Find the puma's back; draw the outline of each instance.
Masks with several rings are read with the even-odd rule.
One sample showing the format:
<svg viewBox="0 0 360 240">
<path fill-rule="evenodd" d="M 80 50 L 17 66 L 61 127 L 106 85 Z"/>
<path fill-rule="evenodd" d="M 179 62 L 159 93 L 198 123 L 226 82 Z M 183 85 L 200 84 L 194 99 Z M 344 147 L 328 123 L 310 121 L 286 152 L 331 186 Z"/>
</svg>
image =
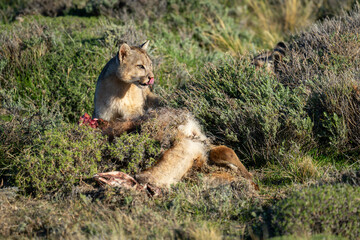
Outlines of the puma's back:
<svg viewBox="0 0 360 240">
<path fill-rule="evenodd" d="M 126 44 L 122 45 L 117 55 L 110 60 L 106 65 L 99 76 L 96 88 L 94 102 L 95 106 L 93 118 L 100 118 L 108 121 L 118 119 L 128 119 L 137 117 L 143 114 L 146 101 L 150 93 L 149 86 L 154 83 L 154 79 L 152 63 L 146 51 L 149 42 L 145 42 L 144 44 L 138 47 L 136 45 L 131 47 Z"/>
</svg>

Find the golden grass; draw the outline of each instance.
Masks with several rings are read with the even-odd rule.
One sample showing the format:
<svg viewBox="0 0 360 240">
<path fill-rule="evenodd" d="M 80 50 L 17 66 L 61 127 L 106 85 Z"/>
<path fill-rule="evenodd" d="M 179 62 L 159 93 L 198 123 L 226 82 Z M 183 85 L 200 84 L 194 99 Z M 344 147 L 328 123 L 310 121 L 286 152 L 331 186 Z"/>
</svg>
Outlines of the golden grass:
<svg viewBox="0 0 360 240">
<path fill-rule="evenodd" d="M 236 4 L 246 10 L 239 14 L 238 18 L 234 18 L 234 22 L 229 21 L 225 21 L 225 17 L 218 14 L 214 13 L 215 17 L 210 17 L 206 18 L 211 30 L 207 30 L 202 32 L 203 37 L 208 40 L 209 45 L 216 50 L 228 53 L 233 56 L 237 57 L 247 52 L 256 48 L 257 42 L 261 41 L 261 46 L 268 48 L 274 47 L 279 41 L 283 41 L 289 33 L 293 33 L 297 30 L 301 30 L 315 22 L 318 13 L 323 4 L 323 0 L 318 1 L 312 0 L 260 0 L 256 1 L 248 0 L 242 1 L 238 0 Z"/>
<path fill-rule="evenodd" d="M 311 156 L 306 155 L 304 156 L 299 156 L 294 159 L 290 159 L 283 164 L 283 170 L 285 174 L 286 175 L 291 179 L 292 179 L 297 182 L 303 183 L 311 179 L 315 180 L 316 179 L 320 176 L 320 173 L 319 168 L 320 168 L 319 164 L 315 162 Z"/>
<path fill-rule="evenodd" d="M 218 240 L 222 239 L 222 235 L 221 234 L 216 228 L 204 225 L 200 227 L 190 230 L 190 233 L 191 239 L 200 240 Z"/>
<path fill-rule="evenodd" d="M 218 15 L 216 21 L 211 18 L 206 18 L 211 27 L 212 31 L 203 32 L 203 36 L 204 36 L 209 40 L 211 47 L 217 50 L 221 51 L 226 52 L 235 57 L 243 54 L 247 51 L 252 47 L 252 36 L 247 37 L 250 39 L 243 39 L 238 36 L 237 32 L 233 30 L 230 26 L 226 25 L 222 19 Z"/>
<path fill-rule="evenodd" d="M 273 47 L 278 42 L 284 39 L 285 35 L 289 33 L 306 27 L 313 23 L 316 19 L 316 14 L 322 4 L 322 1 L 308 0 L 276 0 L 272 1 L 268 0 L 263 0 L 257 1 L 245 0 L 253 14 L 253 20 L 249 23 L 260 37 L 266 46 Z"/>
</svg>

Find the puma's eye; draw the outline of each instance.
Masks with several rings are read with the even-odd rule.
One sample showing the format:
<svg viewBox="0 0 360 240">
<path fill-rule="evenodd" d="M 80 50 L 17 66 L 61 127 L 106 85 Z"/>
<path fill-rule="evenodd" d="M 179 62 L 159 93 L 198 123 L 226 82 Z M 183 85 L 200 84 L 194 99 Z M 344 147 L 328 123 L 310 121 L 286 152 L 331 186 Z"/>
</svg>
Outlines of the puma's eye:
<svg viewBox="0 0 360 240">
<path fill-rule="evenodd" d="M 144 65 L 137 65 L 137 67 L 141 69 L 145 69 Z"/>
</svg>

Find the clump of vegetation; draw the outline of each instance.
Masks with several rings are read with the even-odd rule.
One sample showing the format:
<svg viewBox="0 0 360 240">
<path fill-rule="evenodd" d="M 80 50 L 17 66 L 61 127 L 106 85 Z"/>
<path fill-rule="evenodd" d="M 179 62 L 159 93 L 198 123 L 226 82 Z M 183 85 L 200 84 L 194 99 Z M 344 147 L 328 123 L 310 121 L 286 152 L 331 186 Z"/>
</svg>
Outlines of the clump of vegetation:
<svg viewBox="0 0 360 240">
<path fill-rule="evenodd" d="M 159 159 L 161 154 L 159 142 L 154 139 L 149 137 L 149 134 L 143 133 L 133 133 L 129 134 L 124 134 L 119 137 L 115 138 L 113 142 L 107 146 L 107 148 L 103 158 L 106 159 L 111 159 L 112 168 L 118 170 L 128 173 L 133 175 L 153 165 Z"/>
<path fill-rule="evenodd" d="M 359 110 L 360 102 L 359 88 L 360 84 L 357 74 L 360 64 L 359 60 L 356 53 L 360 48 L 358 32 L 360 27 L 360 13 L 357 11 L 349 15 L 330 20 L 326 20 L 323 24 L 315 26 L 308 31 L 293 37 L 289 45 L 290 50 L 287 59 L 279 76 L 281 82 L 285 85 L 294 88 L 301 85 L 308 89 L 308 97 L 306 109 L 314 124 L 314 135 L 317 139 L 319 143 L 319 147 L 329 152 L 353 152 L 359 149 L 359 142 L 360 126 L 355 123 L 360 121 L 360 114 Z"/>
<path fill-rule="evenodd" d="M 282 235 L 309 236 L 320 233 L 327 234 L 332 234 L 353 239 L 360 237 L 360 215 L 358 207 L 359 206 L 360 188 L 344 184 L 338 184 L 336 185 L 327 185 L 305 189 L 293 193 L 283 200 L 277 203 L 269 209 L 261 219 L 267 221 L 268 225 L 265 225 L 269 232 L 275 235 Z"/>
<path fill-rule="evenodd" d="M 294 145 L 305 152 L 313 149 L 317 149 L 326 154 L 340 154 L 357 152 L 360 145 L 359 141 L 360 125 L 355 124 L 360 121 L 359 82 L 356 74 L 359 68 L 359 61 L 354 54 L 360 49 L 358 34 L 360 17 L 359 12 L 317 25 L 311 30 L 298 36 L 294 36 L 288 47 L 288 54 L 276 76 L 263 71 L 256 71 L 246 59 L 231 59 L 221 62 L 215 66 L 208 67 L 206 73 L 178 91 L 177 96 L 177 104 L 188 107 L 219 142 L 226 143 L 235 148 L 242 157 L 255 161 L 279 158 L 282 152 L 290 150 Z"/>
<path fill-rule="evenodd" d="M 16 94 L 11 94 L 9 99 L 2 92 L 0 97 L 4 102 L 8 101 L 19 102 L 24 105 L 31 105 L 39 108 L 48 107 L 51 109 L 55 108 L 64 114 L 65 119 L 76 121 L 82 113 L 91 111 L 91 103 L 93 96 L 97 72 L 101 70 L 100 67 L 105 63 L 105 59 L 96 57 L 100 54 L 100 49 L 89 42 L 82 42 L 82 37 L 73 35 L 72 37 L 65 33 L 71 29 L 64 30 L 64 26 L 68 23 L 54 25 L 53 23 L 45 22 L 44 19 L 37 21 L 33 21 L 17 25 L 14 29 L 6 31 L 1 35 L 0 40 L 2 47 L 0 51 L 1 74 L 0 81 L 2 88 L 8 91 L 16 91 Z M 76 26 L 72 25 L 73 30 L 81 28 L 82 24 L 90 23 L 91 21 L 85 21 Z M 86 74 L 80 74 L 80 71 L 75 69 L 86 69 Z"/>
<path fill-rule="evenodd" d="M 34 139 L 38 138 L 45 131 L 50 130 L 62 123 L 63 119 L 62 115 L 58 112 L 56 110 L 52 111 L 45 107 L 38 109 L 34 107 L 29 107 L 27 108 L 20 104 L 15 102 L 7 101 L 4 107 L 11 110 L 5 110 L 0 121 L 0 176 L 5 182 L 5 186 L 7 182 L 14 184 L 14 180 L 13 176 L 17 173 L 13 171 L 14 169 L 14 159 L 20 155 L 26 146 L 32 146 Z"/>
<path fill-rule="evenodd" d="M 213 135 L 217 142 L 223 143 L 235 149 L 242 159 L 250 160 L 254 163 L 278 157 L 280 152 L 294 144 L 304 147 L 312 143 L 312 123 L 305 110 L 305 96 L 304 89 L 298 88 L 294 90 L 283 86 L 275 77 L 265 72 L 257 72 L 246 58 L 238 60 L 232 59 L 225 61 L 218 66 L 209 67 L 203 77 L 195 81 L 178 91 L 176 104 L 187 106 L 201 122 L 209 134 Z"/>
<path fill-rule="evenodd" d="M 320 163 L 316 161 L 309 155 L 304 155 L 299 152 L 291 151 L 288 152 L 276 161 L 275 164 L 273 163 L 268 164 L 264 169 L 265 172 L 263 173 L 261 182 L 265 185 L 274 184 L 280 184 L 285 185 L 288 183 L 305 183 L 315 181 L 328 176 L 327 172 L 329 169 L 324 168 Z"/>
<path fill-rule="evenodd" d="M 46 194 L 60 192 L 69 192 L 73 186 L 91 177 L 97 172 L 107 169 L 100 165 L 102 158 L 102 152 L 106 145 L 106 138 L 101 136 L 101 134 L 91 131 L 85 128 L 75 128 L 71 126 L 62 126 L 61 130 L 57 129 L 47 130 L 32 142 L 32 145 L 24 146 L 22 151 L 13 161 L 14 174 L 16 172 L 15 180 L 18 187 L 28 193 L 32 193 L 36 195 Z"/>
<path fill-rule="evenodd" d="M 43 195 L 66 194 L 72 191 L 73 187 L 85 182 L 95 174 L 99 172 L 114 171 L 123 171 L 130 174 L 135 174 L 153 165 L 160 155 L 160 145 L 156 140 L 152 139 L 146 134 L 132 133 L 134 134 L 124 134 L 117 138 L 111 143 L 109 143 L 107 137 L 102 135 L 100 131 L 89 128 L 63 124 L 55 128 L 39 132 L 28 137 L 19 138 L 21 145 L 17 150 L 15 156 L 12 156 L 10 162 L 5 159 L 0 162 L 3 171 L 9 174 L 9 181 L 13 181 L 17 187 L 26 193 L 39 196 Z M 7 152 L 2 152 L 3 155 L 10 155 L 11 150 L 16 152 L 8 147 Z M 8 131 L 5 127 L 4 135 Z"/>
</svg>

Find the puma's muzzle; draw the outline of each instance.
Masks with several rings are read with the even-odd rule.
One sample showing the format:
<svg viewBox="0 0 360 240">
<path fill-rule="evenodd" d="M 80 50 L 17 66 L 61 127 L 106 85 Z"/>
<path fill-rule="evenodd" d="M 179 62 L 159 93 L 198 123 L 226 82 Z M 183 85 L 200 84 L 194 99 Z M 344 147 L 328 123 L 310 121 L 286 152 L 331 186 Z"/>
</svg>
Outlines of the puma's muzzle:
<svg viewBox="0 0 360 240">
<path fill-rule="evenodd" d="M 140 81 L 139 82 L 140 85 L 144 86 L 153 85 L 154 83 L 154 77 L 148 77 L 148 80 L 146 82 Z"/>
</svg>

